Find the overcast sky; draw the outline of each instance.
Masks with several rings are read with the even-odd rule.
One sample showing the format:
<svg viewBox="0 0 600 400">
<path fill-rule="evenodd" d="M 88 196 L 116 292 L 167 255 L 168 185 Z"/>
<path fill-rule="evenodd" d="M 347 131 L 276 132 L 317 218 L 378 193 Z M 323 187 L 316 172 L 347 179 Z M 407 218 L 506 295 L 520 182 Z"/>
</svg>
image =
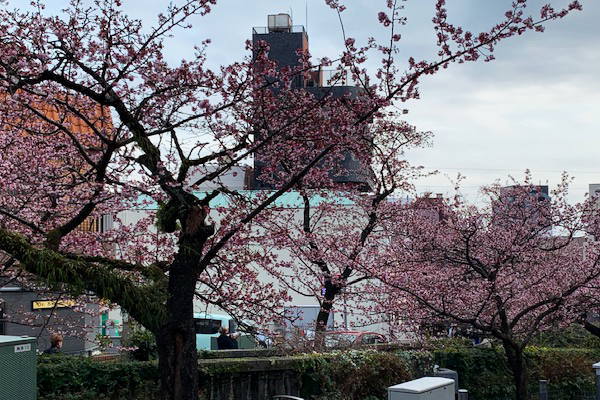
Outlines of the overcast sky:
<svg viewBox="0 0 600 400">
<path fill-rule="evenodd" d="M 433 147 L 409 153 L 408 157 L 413 163 L 440 170 L 439 175 L 417 182 L 417 190 L 452 194 L 452 180 L 459 171 L 468 178 L 463 183 L 463 194 L 473 201 L 479 199 L 477 187 L 499 180 L 505 183 L 509 174 L 520 178 L 528 167 L 538 182 L 556 185 L 563 170 L 575 176 L 571 197 L 573 201 L 582 200 L 590 183 L 600 183 L 600 22 L 600 0 L 580 0 L 585 10 L 548 24 L 545 34 L 533 33 L 510 39 L 498 47 L 495 61 L 453 66 L 437 75 L 425 79 L 421 85 L 421 99 L 407 104 L 407 119 L 419 129 L 434 131 Z M 294 24 L 307 26 L 311 53 L 315 57 L 336 56 L 342 48 L 341 30 L 336 14 L 324 5 L 324 0 L 219 0 L 210 16 L 194 19 L 194 29 L 183 32 L 167 44 L 168 58 L 173 61 L 191 54 L 193 45 L 210 37 L 209 62 L 214 67 L 241 59 L 245 55 L 244 40 L 251 38 L 252 26 L 266 26 L 267 14 L 286 12 L 293 14 Z M 404 11 L 409 23 L 402 28 L 401 58 L 405 60 L 409 57 L 435 59 L 435 42 L 431 21 L 436 0 L 408 0 Z M 475 32 L 487 29 L 500 19 L 512 0 L 447 0 L 450 21 Z M 342 14 L 347 35 L 361 40 L 384 33 L 377 22 L 377 12 L 383 9 L 384 0 L 346 0 L 348 10 Z M 161 0 L 123 0 L 129 13 L 151 24 L 166 2 Z M 60 0 L 49 0 L 48 12 L 53 12 L 66 2 Z M 567 4 L 567 0 L 547 0 L 558 8 Z M 541 1 L 531 0 L 531 11 L 536 13 Z M 11 0 L 13 6 L 23 1 Z"/>
</svg>

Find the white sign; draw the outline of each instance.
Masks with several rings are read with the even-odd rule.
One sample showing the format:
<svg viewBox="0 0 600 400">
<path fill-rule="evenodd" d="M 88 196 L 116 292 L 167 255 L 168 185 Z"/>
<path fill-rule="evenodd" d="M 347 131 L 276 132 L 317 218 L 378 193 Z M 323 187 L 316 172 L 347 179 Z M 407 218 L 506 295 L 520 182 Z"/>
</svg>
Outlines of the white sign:
<svg viewBox="0 0 600 400">
<path fill-rule="evenodd" d="M 22 344 L 18 345 L 15 345 L 14 348 L 15 353 L 31 351 L 31 344 Z"/>
</svg>

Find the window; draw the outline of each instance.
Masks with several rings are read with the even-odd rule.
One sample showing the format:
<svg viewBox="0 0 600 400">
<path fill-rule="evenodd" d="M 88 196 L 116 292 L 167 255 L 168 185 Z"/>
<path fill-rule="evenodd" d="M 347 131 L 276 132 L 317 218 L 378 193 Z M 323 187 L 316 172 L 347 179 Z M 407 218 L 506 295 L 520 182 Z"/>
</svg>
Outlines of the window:
<svg viewBox="0 0 600 400">
<path fill-rule="evenodd" d="M 375 343 L 386 343 L 386 341 L 384 337 L 380 336 L 376 336 L 374 344 Z"/>
<path fill-rule="evenodd" d="M 236 320 L 231 319 L 230 321 L 229 319 L 229 333 L 235 333 L 237 330 L 237 325 L 235 321 Z"/>
<path fill-rule="evenodd" d="M 99 217 L 89 217 L 84 220 L 77 228 L 77 230 L 85 232 L 105 232 L 112 229 L 112 225 L 113 221 L 111 215 L 104 215 Z"/>
<path fill-rule="evenodd" d="M 329 333 L 325 335 L 325 346 L 329 348 L 332 347 L 341 347 L 350 346 L 355 343 L 356 339 L 357 339 L 357 335 L 348 333 Z"/>
</svg>

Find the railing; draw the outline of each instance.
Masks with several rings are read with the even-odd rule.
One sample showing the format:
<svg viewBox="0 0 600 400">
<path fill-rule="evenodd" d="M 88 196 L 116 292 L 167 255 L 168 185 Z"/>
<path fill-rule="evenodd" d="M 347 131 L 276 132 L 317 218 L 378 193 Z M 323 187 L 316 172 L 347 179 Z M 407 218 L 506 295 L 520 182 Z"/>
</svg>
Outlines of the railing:
<svg viewBox="0 0 600 400">
<path fill-rule="evenodd" d="M 303 25 L 293 25 L 286 27 L 269 27 L 265 26 L 257 27 L 253 27 L 252 30 L 253 34 L 260 34 L 277 33 L 281 32 L 286 33 L 307 33 Z"/>
</svg>

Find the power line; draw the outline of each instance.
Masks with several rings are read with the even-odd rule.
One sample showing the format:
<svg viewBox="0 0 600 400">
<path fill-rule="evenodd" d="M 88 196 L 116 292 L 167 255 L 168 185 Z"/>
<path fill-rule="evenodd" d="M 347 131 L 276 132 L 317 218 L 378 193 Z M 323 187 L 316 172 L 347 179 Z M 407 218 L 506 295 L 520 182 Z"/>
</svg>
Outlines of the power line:
<svg viewBox="0 0 600 400">
<path fill-rule="evenodd" d="M 426 166 L 426 169 L 439 170 L 455 170 L 460 171 L 464 170 L 471 171 L 482 171 L 499 172 L 514 171 L 523 172 L 527 169 L 537 172 L 546 172 L 559 173 L 566 172 L 571 173 L 594 174 L 600 175 L 600 170 L 596 171 L 588 170 L 571 170 L 567 169 L 557 170 L 548 169 L 526 168 L 493 168 L 471 167 L 430 167 Z"/>
</svg>

